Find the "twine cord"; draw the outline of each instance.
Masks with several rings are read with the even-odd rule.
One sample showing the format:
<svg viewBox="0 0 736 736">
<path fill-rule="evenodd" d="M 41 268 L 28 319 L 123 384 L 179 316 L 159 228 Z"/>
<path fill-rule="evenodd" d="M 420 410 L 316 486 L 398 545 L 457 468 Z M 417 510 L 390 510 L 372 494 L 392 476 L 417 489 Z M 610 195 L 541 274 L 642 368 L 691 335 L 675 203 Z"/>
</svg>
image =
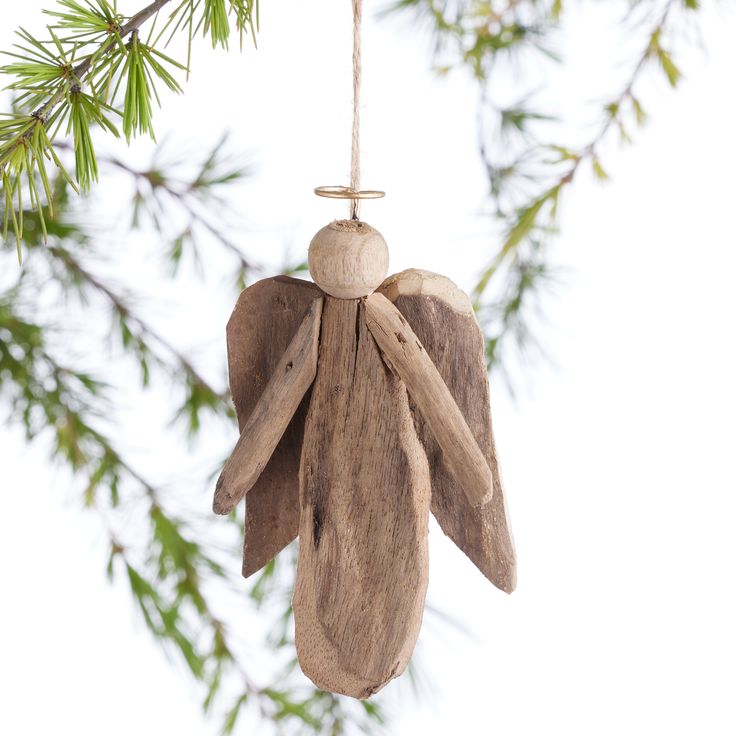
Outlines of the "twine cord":
<svg viewBox="0 0 736 736">
<path fill-rule="evenodd" d="M 351 164 L 350 187 L 354 192 L 360 191 L 360 98 L 362 78 L 362 60 L 361 37 L 362 11 L 362 0 L 352 0 L 353 14 L 353 52 L 352 56 L 353 78 L 353 114 L 351 152 Z M 355 220 L 359 219 L 359 199 L 352 199 L 350 210 L 351 218 Z"/>
<path fill-rule="evenodd" d="M 353 53 L 352 57 L 353 79 L 353 116 L 351 146 L 351 161 L 350 186 L 317 186 L 314 191 L 318 196 L 332 198 L 350 200 L 350 216 L 352 220 L 359 220 L 359 205 L 361 199 L 375 199 L 385 197 L 385 192 L 378 190 L 360 190 L 360 106 L 362 74 L 361 26 L 362 21 L 362 0 L 352 0 L 353 18 Z"/>
</svg>

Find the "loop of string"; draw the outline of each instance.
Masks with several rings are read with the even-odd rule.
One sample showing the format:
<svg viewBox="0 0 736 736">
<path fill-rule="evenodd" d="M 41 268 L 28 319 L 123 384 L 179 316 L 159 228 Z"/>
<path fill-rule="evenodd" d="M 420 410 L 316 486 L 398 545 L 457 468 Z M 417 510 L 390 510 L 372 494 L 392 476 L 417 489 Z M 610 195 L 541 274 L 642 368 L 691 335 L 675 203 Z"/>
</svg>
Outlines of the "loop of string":
<svg viewBox="0 0 736 736">
<path fill-rule="evenodd" d="M 353 16 L 353 52 L 352 56 L 353 78 L 353 117 L 352 132 L 350 188 L 355 192 L 360 191 L 360 98 L 362 75 L 361 35 L 362 13 L 362 0 L 352 0 Z M 353 220 L 359 220 L 359 199 L 355 198 L 351 202 L 350 213 Z"/>
</svg>

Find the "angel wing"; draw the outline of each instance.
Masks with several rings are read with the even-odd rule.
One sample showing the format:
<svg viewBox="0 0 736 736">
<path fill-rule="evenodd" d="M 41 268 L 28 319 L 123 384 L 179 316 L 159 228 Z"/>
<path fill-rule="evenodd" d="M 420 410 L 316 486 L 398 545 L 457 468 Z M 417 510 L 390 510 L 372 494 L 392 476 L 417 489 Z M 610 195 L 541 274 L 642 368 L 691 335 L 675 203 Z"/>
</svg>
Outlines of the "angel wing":
<svg viewBox="0 0 736 736">
<path fill-rule="evenodd" d="M 413 411 L 417 431 L 429 461 L 432 487 L 432 512 L 443 530 L 493 584 L 510 594 L 516 586 L 516 562 L 513 540 L 505 503 L 492 429 L 487 372 L 484 355 L 484 339 L 467 295 L 446 277 L 423 270 L 411 269 L 387 278 L 377 291 L 393 302 L 413 330 L 450 390 L 491 470 L 493 495 L 489 503 L 480 506 L 472 504 L 448 465 L 447 458 L 420 412 Z"/>
<path fill-rule="evenodd" d="M 323 293 L 313 283 L 283 276 L 257 281 L 241 293 L 227 326 L 228 365 L 231 391 L 241 431 L 241 437 L 217 484 L 214 506 L 219 513 L 228 513 L 246 491 L 243 573 L 246 577 L 257 571 L 297 537 L 299 523 L 299 467 L 311 384 L 316 373 L 317 347 Z"/>
</svg>

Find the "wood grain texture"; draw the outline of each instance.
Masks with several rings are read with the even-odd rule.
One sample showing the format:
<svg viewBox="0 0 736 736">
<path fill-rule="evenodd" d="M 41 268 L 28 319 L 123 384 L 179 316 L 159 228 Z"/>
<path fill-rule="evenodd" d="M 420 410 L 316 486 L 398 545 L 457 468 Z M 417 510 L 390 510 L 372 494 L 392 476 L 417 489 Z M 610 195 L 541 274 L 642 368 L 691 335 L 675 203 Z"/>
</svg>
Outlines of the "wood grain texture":
<svg viewBox="0 0 736 736">
<path fill-rule="evenodd" d="M 301 470 L 301 516 L 297 580 L 293 602 L 298 656 L 301 667 L 318 687 L 359 698 L 367 698 L 404 671 L 411 655 L 421 623 L 428 576 L 427 528 L 431 493 L 427 460 L 415 430 L 404 385 L 386 366 L 366 325 L 362 301 L 326 298 L 323 312 L 319 363 L 306 425 Z"/>
<path fill-rule="evenodd" d="M 310 274 L 318 286 L 326 293 L 337 298 L 355 299 L 369 294 L 381 284 L 388 271 L 389 259 L 388 248 L 381 234 L 368 224 L 358 220 L 339 220 L 331 223 L 319 231 L 314 237 L 309 247 L 308 258 Z"/>
<path fill-rule="evenodd" d="M 301 324 L 278 363 L 244 426 L 238 441 L 217 482 L 213 505 L 215 513 L 228 514 L 254 485 L 274 451 L 316 375 L 322 299 L 314 299 L 311 303 Z"/>
<path fill-rule="evenodd" d="M 227 326 L 228 365 L 231 391 L 241 431 L 313 301 L 322 299 L 323 293 L 313 283 L 282 276 L 258 281 L 242 292 Z M 305 422 L 311 392 L 307 392 L 261 475 L 248 493 L 245 509 L 245 531 L 243 573 L 246 577 L 257 571 L 297 537 L 299 522 L 299 466 Z"/>
<path fill-rule="evenodd" d="M 490 468 L 462 414 L 445 382 L 408 323 L 394 305 L 380 293 L 374 293 L 365 299 L 366 321 L 371 332 L 385 357 L 406 385 L 410 396 L 432 433 L 442 451 L 445 462 L 465 493 L 471 505 L 478 506 L 490 501 L 493 484 Z"/>
<path fill-rule="evenodd" d="M 429 428 L 419 413 L 414 414 L 418 434 L 428 457 L 432 481 L 432 512 L 443 530 L 491 582 L 509 594 L 516 586 L 516 557 L 493 436 L 487 372 L 484 354 L 484 338 L 467 295 L 446 277 L 420 270 L 413 269 L 390 277 L 378 290 L 391 299 L 409 323 L 445 381 L 487 460 L 493 476 L 493 496 L 490 503 L 479 508 L 471 506 L 446 464 L 442 453 Z"/>
</svg>

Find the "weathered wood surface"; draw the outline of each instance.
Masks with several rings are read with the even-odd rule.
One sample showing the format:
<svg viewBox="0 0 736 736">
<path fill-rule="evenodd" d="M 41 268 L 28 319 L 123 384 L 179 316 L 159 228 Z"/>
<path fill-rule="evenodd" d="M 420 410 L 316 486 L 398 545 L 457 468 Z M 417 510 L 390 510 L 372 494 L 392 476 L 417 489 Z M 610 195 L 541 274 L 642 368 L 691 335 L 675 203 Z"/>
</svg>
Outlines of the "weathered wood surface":
<svg viewBox="0 0 736 736">
<path fill-rule="evenodd" d="M 258 281 L 242 292 L 227 326 L 228 361 L 231 391 L 241 431 L 262 394 L 275 369 L 313 302 L 322 299 L 323 293 L 313 283 L 282 276 Z M 296 538 L 299 524 L 299 468 L 305 420 L 309 402 L 308 391 L 262 473 L 249 492 L 245 506 L 245 531 L 243 573 L 246 577 L 258 570 Z"/>
<path fill-rule="evenodd" d="M 367 325 L 386 359 L 406 385 L 410 396 L 432 433 L 442 451 L 445 462 L 465 493 L 471 505 L 478 506 L 490 501 L 493 485 L 491 470 L 472 433 L 445 382 L 408 323 L 392 302 L 380 293 L 374 293 L 365 299 L 365 308 Z"/>
<path fill-rule="evenodd" d="M 419 413 L 414 414 L 418 434 L 427 454 L 432 478 L 432 511 L 443 530 L 472 561 L 488 579 L 501 589 L 510 593 L 516 586 L 516 560 L 511 529 L 504 501 L 504 494 L 493 437 L 487 372 L 484 355 L 484 339 L 467 295 L 446 277 L 425 271 L 412 269 L 390 277 L 378 290 L 392 300 L 411 326 L 443 378 L 465 418 L 491 469 L 493 480 L 492 502 L 476 509 L 469 503 L 445 461 L 443 455 L 428 426 Z"/>
<path fill-rule="evenodd" d="M 427 534 L 430 498 L 428 462 L 415 430 L 404 385 L 386 366 L 367 327 L 361 300 L 338 300 L 327 296 L 323 308 L 319 363 L 306 425 L 301 470 L 301 525 L 296 587 L 293 602 L 298 656 L 301 667 L 318 687 L 360 698 L 368 697 L 403 672 L 410 658 L 421 623 L 428 576 Z"/>
<path fill-rule="evenodd" d="M 243 427 L 240 437 L 217 482 L 213 505 L 214 511 L 219 514 L 228 514 L 254 485 L 274 451 L 316 375 L 322 299 L 315 299 L 311 303 L 299 328 L 279 361 L 264 390 Z"/>
</svg>

